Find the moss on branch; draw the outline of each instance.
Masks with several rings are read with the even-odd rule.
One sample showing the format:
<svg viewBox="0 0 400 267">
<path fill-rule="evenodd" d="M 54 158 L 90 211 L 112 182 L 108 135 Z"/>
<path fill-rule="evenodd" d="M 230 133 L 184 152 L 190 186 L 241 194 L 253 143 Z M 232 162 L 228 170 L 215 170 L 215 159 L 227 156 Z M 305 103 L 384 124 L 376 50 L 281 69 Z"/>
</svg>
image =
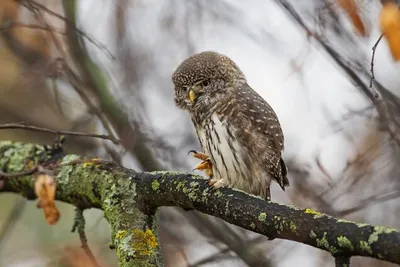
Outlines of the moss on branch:
<svg viewBox="0 0 400 267">
<path fill-rule="evenodd" d="M 211 192 L 201 177 L 185 173 L 163 172 L 137 173 L 109 162 L 99 161 L 84 161 L 75 155 L 54 155 L 53 151 L 37 145 L 5 142 L 0 142 L 0 170 L 7 173 L 25 170 L 37 163 L 53 171 L 57 182 L 57 199 L 74 205 L 82 209 L 89 208 L 101 208 L 111 226 L 113 244 L 116 248 L 120 266 L 163 266 L 157 236 L 157 217 L 152 216 L 159 206 L 178 206 L 186 210 L 192 209 L 221 218 L 228 222 L 272 238 L 280 238 L 300 242 L 327 251 L 337 258 L 349 258 L 353 256 L 367 256 L 400 264 L 400 232 L 395 229 L 358 223 L 332 217 L 310 209 L 302 209 L 273 202 L 266 202 L 262 199 L 228 187 Z M 7 178 L 0 192 L 16 192 L 33 199 L 33 177 Z"/>
<path fill-rule="evenodd" d="M 136 193 L 136 174 L 131 170 L 122 168 L 110 162 L 85 160 L 76 155 L 63 155 L 61 151 L 55 151 L 44 146 L 28 144 L 14 143 L 3 141 L 0 144 L 0 170 L 6 173 L 12 173 L 27 170 L 39 164 L 48 170 L 52 171 L 57 184 L 56 199 L 74 205 L 81 209 L 96 208 L 103 209 L 105 217 L 111 226 L 112 242 L 110 246 L 116 249 L 119 266 L 162 266 L 162 260 L 160 248 L 157 239 L 157 223 L 149 223 L 149 218 L 155 216 L 145 214 L 138 209 L 138 205 L 133 197 Z M 32 176 L 6 178 L 0 192 L 13 192 L 18 193 L 30 199 L 36 198 L 33 191 L 34 180 Z"/>
</svg>

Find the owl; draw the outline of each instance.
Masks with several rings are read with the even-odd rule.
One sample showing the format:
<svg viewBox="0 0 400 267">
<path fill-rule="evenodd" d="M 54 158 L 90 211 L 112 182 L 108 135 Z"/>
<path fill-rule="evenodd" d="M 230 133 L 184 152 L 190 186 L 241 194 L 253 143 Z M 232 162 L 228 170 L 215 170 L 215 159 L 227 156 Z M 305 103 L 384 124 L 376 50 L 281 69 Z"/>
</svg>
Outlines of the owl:
<svg viewBox="0 0 400 267">
<path fill-rule="evenodd" d="M 273 179 L 284 190 L 289 184 L 286 166 L 281 154 L 284 148 L 284 136 L 277 116 L 269 104 L 255 91 L 249 86 L 243 73 L 231 59 L 224 55 L 210 51 L 205 51 L 189 57 L 180 64 L 172 75 L 175 91 L 174 101 L 178 108 L 188 111 L 190 115 L 203 151 L 199 152 L 193 151 L 195 157 L 203 161 L 195 168 L 204 171 L 209 176 L 208 183 L 211 187 L 216 188 L 230 186 L 261 197 L 267 200 L 271 200 L 270 184 Z"/>
</svg>

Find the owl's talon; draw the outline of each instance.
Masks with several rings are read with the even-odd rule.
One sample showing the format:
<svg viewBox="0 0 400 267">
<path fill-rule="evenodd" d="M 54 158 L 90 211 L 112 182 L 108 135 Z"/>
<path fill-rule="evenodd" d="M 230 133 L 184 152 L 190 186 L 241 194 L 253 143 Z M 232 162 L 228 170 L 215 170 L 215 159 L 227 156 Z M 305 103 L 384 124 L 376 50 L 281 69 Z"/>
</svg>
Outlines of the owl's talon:
<svg viewBox="0 0 400 267">
<path fill-rule="evenodd" d="M 213 179 L 216 180 L 211 186 L 213 187 L 211 188 L 217 189 L 222 188 L 228 186 L 228 181 L 225 179 Z"/>
<path fill-rule="evenodd" d="M 191 153 L 195 154 L 199 153 L 195 150 L 191 150 L 186 154 L 189 155 Z"/>
<path fill-rule="evenodd" d="M 203 153 L 198 152 L 194 150 L 190 150 L 188 153 L 188 154 L 193 153 L 193 157 L 200 159 L 200 160 L 205 161 L 209 158 L 208 155 L 207 155 Z"/>
<path fill-rule="evenodd" d="M 211 178 L 207 180 L 207 184 L 211 187 L 214 187 L 214 183 L 215 185 L 218 181 L 219 180 L 215 178 Z"/>
</svg>

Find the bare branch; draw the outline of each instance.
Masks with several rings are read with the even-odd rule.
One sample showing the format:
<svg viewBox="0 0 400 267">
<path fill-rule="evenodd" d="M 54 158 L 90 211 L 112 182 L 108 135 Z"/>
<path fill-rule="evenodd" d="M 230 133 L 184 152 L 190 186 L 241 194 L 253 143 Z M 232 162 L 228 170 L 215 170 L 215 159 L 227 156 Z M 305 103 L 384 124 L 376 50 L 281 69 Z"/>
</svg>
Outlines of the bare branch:
<svg viewBox="0 0 400 267">
<path fill-rule="evenodd" d="M 20 129 L 36 131 L 45 132 L 57 135 L 57 136 L 62 135 L 76 136 L 83 137 L 89 137 L 103 139 L 112 141 L 115 144 L 119 144 L 122 142 L 121 141 L 109 135 L 94 134 L 78 132 L 68 131 L 60 131 L 34 126 L 28 125 L 24 123 L 9 123 L 5 124 L 0 124 L 0 129 Z"/>
<path fill-rule="evenodd" d="M 178 206 L 186 210 L 196 210 L 222 219 L 228 222 L 271 238 L 279 238 L 300 242 L 327 251 L 336 257 L 343 256 L 366 256 L 400 264 L 400 232 L 396 229 L 357 223 L 329 216 L 310 209 L 302 209 L 273 202 L 267 202 L 262 199 L 237 190 L 226 188 L 210 191 L 202 177 L 185 173 L 169 172 L 150 172 L 138 173 L 106 161 L 92 161 L 73 155 L 68 155 L 54 163 L 54 153 L 38 145 L 4 142 L 0 142 L 0 159 L 9 158 L 10 161 L 4 160 L 0 161 L 0 169 L 10 172 L 24 171 L 26 159 L 43 165 L 54 173 L 54 178 L 58 186 L 56 196 L 57 200 L 70 203 L 82 209 L 89 208 L 101 208 L 111 226 L 113 241 L 121 260 L 133 267 L 136 257 L 128 257 L 140 253 L 147 262 L 160 260 L 158 244 L 152 241 L 151 245 L 158 248 L 144 251 L 133 250 L 131 246 L 124 246 L 126 238 L 130 240 L 135 239 L 135 234 L 141 235 L 147 227 L 151 230 L 151 235 L 158 235 L 152 221 L 158 219 L 153 215 L 160 206 Z M 25 176 L 18 179 L 7 179 L 0 191 L 21 193 L 30 199 L 36 198 L 33 189 L 34 179 L 30 176 Z M 148 266 L 163 266 L 160 262 Z M 91 162 L 95 162 L 96 168 L 91 167 Z"/>
</svg>

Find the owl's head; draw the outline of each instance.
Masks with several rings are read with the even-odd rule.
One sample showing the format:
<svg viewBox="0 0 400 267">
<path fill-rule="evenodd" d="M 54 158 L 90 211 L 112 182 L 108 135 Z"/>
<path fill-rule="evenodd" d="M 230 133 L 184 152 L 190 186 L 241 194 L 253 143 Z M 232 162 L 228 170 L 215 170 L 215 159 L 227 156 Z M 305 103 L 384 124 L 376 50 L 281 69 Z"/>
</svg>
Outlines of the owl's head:
<svg viewBox="0 0 400 267">
<path fill-rule="evenodd" d="M 177 68 L 172 76 L 172 80 L 175 87 L 175 103 L 179 108 L 191 111 L 197 108 L 208 109 L 218 102 L 223 100 L 229 96 L 234 87 L 239 83 L 245 82 L 245 76 L 233 61 L 226 56 L 215 52 L 205 51 L 194 55 L 183 61 Z"/>
</svg>

